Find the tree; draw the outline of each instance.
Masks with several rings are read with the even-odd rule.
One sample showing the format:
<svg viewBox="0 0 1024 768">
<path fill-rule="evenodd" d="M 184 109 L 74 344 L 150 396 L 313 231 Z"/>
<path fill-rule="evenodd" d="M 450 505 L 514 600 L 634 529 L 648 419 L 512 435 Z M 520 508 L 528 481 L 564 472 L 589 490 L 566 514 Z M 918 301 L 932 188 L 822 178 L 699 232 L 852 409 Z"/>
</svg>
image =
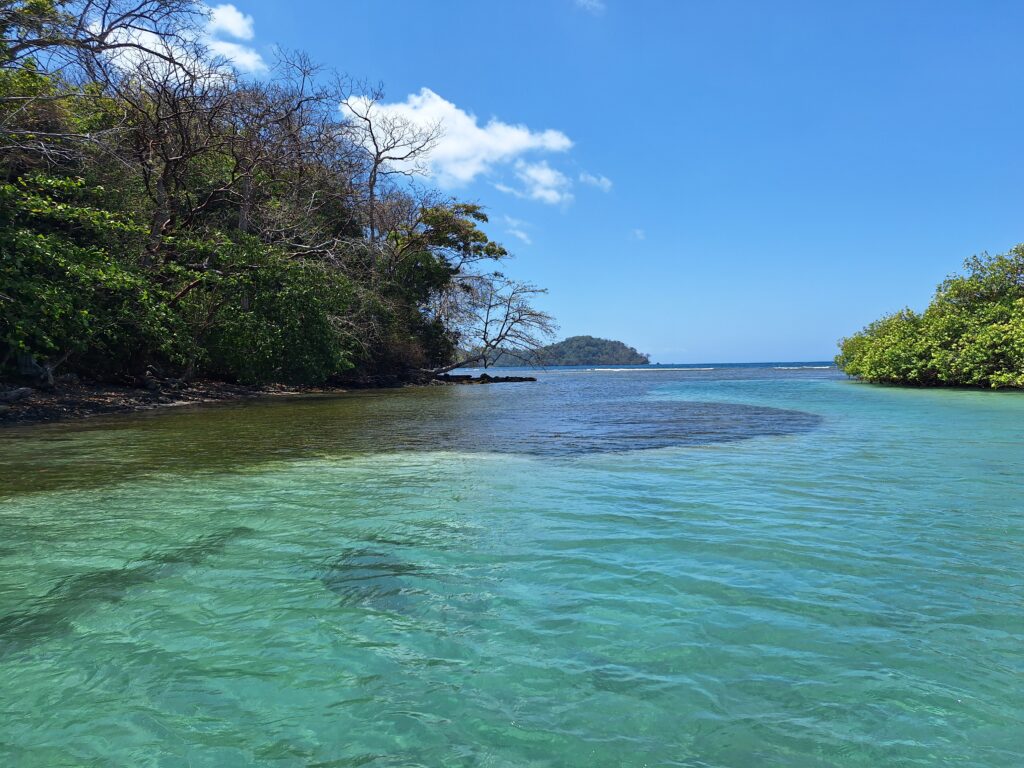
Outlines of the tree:
<svg viewBox="0 0 1024 768">
<path fill-rule="evenodd" d="M 547 291 L 530 284 L 512 280 L 498 272 L 464 280 L 455 287 L 449 299 L 451 303 L 447 310 L 456 328 L 461 347 L 472 351 L 452 363 L 432 369 L 434 374 L 442 374 L 457 368 L 477 364 L 487 368 L 500 356 L 509 355 L 524 361 L 530 360 L 555 332 L 556 326 L 552 317 L 533 306 L 533 300 Z"/>
<path fill-rule="evenodd" d="M 74 121 L 54 122 L 53 115 L 75 109 L 67 105 L 79 101 L 91 101 L 108 96 L 142 64 L 180 71 L 223 70 L 222 63 L 210 59 L 196 31 L 208 8 L 195 0 L 4 0 L 0 5 L 0 77 L 20 80 L 45 71 L 47 87 L 0 89 L 0 151 L 29 150 L 51 160 L 66 161 L 77 158 L 87 147 L 103 147 L 108 134 L 124 126 L 76 125 Z"/>
<path fill-rule="evenodd" d="M 376 243 L 379 232 L 377 204 L 381 185 L 394 175 L 409 177 L 427 173 L 425 159 L 442 135 L 441 125 L 437 124 L 422 126 L 407 118 L 382 109 L 379 105 L 384 94 L 378 87 L 368 94 L 350 95 L 342 101 L 342 106 L 351 118 L 352 132 L 356 145 L 363 150 L 365 162 L 365 181 L 367 196 L 367 215 L 368 237 L 371 244 Z"/>
<path fill-rule="evenodd" d="M 193 48 L 197 37 L 195 31 L 208 10 L 195 0 L 5 0 L 0 7 L 0 64 L 5 67 L 15 65 L 31 58 L 53 57 L 47 69 L 54 70 L 80 66 L 101 56 L 129 52 L 147 57 L 161 58 L 171 64 L 180 62 L 182 52 Z"/>
</svg>

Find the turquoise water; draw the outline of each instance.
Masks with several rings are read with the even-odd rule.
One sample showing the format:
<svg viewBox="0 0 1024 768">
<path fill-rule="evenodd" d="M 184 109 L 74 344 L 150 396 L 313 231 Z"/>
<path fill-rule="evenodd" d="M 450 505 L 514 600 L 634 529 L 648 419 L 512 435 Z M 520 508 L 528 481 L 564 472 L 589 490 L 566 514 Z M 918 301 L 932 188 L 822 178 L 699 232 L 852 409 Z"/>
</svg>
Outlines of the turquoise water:
<svg viewBox="0 0 1024 768">
<path fill-rule="evenodd" d="M 1009 393 L 888 389 L 847 382 L 832 370 L 763 368 L 548 372 L 536 384 L 433 388 L 208 407 L 0 432 L 0 766 L 296 766 L 1024 766 L 1024 395 Z"/>
</svg>

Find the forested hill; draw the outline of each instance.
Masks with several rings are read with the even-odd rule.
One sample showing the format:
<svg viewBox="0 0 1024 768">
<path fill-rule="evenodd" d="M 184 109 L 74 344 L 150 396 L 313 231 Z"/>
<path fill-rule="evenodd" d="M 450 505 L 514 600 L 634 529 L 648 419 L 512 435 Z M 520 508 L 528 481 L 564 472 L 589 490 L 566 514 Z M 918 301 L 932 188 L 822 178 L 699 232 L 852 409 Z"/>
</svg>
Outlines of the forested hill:
<svg viewBox="0 0 1024 768">
<path fill-rule="evenodd" d="M 575 336 L 547 346 L 538 351 L 538 358 L 542 365 L 562 366 L 583 365 L 640 365 L 649 363 L 649 356 L 641 353 L 620 341 L 598 338 L 590 336 Z"/>
</svg>

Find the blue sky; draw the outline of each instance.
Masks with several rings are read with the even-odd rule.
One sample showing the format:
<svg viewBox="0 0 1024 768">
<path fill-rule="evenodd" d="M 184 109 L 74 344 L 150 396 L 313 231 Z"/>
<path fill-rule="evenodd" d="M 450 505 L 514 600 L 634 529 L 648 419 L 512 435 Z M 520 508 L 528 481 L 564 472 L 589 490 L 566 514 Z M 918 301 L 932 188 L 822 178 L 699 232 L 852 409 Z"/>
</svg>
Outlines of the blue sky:
<svg viewBox="0 0 1024 768">
<path fill-rule="evenodd" d="M 830 359 L 837 341 L 886 311 L 925 306 L 936 284 L 972 253 L 1004 251 L 1024 238 L 1024 60 L 1021 56 L 1024 2 L 821 2 L 578 0 L 288 2 L 237 0 L 231 10 L 222 5 L 216 38 L 256 68 L 277 46 L 308 51 L 314 59 L 351 76 L 384 83 L 387 102 L 415 118 L 444 120 L 447 133 L 432 162 L 433 182 L 455 196 L 485 204 L 492 219 L 488 231 L 517 255 L 506 271 L 549 288 L 543 306 L 557 316 L 562 335 L 589 334 L 621 339 L 663 362 Z"/>
</svg>

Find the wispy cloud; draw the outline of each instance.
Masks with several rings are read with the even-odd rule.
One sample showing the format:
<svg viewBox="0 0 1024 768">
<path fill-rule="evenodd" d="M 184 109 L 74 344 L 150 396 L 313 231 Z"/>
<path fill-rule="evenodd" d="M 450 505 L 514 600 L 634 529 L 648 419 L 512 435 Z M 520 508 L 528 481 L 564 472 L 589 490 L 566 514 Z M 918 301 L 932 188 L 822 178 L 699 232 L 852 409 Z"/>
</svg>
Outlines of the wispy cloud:
<svg viewBox="0 0 1024 768">
<path fill-rule="evenodd" d="M 525 229 L 529 226 L 527 222 L 505 215 L 504 218 L 507 230 L 509 234 L 515 237 L 527 245 L 532 245 L 532 239 Z"/>
<path fill-rule="evenodd" d="M 593 14 L 598 14 L 603 13 L 606 8 L 606 6 L 603 0 L 574 0 L 576 6 L 584 10 Z"/>
<path fill-rule="evenodd" d="M 464 110 L 428 88 L 423 88 L 418 93 L 410 95 L 402 102 L 380 104 L 375 107 L 381 115 L 399 118 L 424 128 L 440 125 L 443 134 L 426 161 L 430 172 L 437 183 L 444 187 L 454 187 L 464 185 L 504 164 L 515 163 L 526 153 L 559 153 L 568 151 L 574 144 L 565 133 L 554 129 L 534 130 L 524 125 L 507 123 L 493 117 L 485 123 L 481 123 L 477 116 Z"/>
<path fill-rule="evenodd" d="M 646 239 L 646 231 L 641 228 L 636 228 L 632 230 L 632 234 L 633 238 L 639 241 L 642 241 Z"/>
<path fill-rule="evenodd" d="M 546 161 L 532 162 L 518 160 L 515 165 L 515 175 L 520 184 L 519 188 L 500 183 L 493 185 L 499 190 L 522 198 L 535 200 L 549 204 L 568 204 L 574 199 L 571 191 L 572 183 L 568 176 L 549 165 Z"/>
<path fill-rule="evenodd" d="M 613 183 L 609 178 L 603 175 L 595 175 L 588 172 L 582 172 L 579 176 L 580 182 L 597 188 L 604 192 L 608 192 L 612 189 Z"/>
</svg>

